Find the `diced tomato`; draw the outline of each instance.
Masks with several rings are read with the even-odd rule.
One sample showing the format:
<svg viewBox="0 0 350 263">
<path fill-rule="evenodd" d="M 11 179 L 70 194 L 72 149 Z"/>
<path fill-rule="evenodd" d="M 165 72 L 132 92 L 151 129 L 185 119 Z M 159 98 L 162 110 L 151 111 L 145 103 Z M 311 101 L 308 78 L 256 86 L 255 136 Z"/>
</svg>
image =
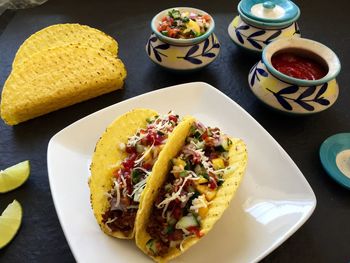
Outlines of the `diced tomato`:
<svg viewBox="0 0 350 263">
<path fill-rule="evenodd" d="M 201 136 L 201 139 L 204 140 L 208 137 L 208 134 L 206 130 Z"/>
<path fill-rule="evenodd" d="M 216 181 L 216 180 L 211 177 L 210 176 L 209 187 L 211 189 L 216 189 L 218 187 Z"/>
<path fill-rule="evenodd" d="M 126 146 L 125 151 L 130 154 L 135 153 L 136 153 L 136 148 L 131 146 Z"/>
<path fill-rule="evenodd" d="M 168 17 L 169 16 L 166 16 L 162 18 L 162 22 L 163 22 L 167 21 Z"/>
<path fill-rule="evenodd" d="M 209 20 L 210 22 L 211 18 L 210 16 L 205 14 L 205 15 L 202 16 L 204 20 L 205 19 L 208 23 Z"/>
<path fill-rule="evenodd" d="M 127 186 L 127 191 L 129 195 L 131 194 L 133 190 L 132 181 L 130 174 L 130 172 L 125 172 L 124 171 L 123 176 L 126 182 Z"/>
<path fill-rule="evenodd" d="M 179 29 L 173 28 L 173 29 L 169 27 L 168 26 L 167 32 L 168 30 L 168 36 L 174 38 L 176 37 L 179 31 Z"/>
<path fill-rule="evenodd" d="M 187 230 L 192 233 L 194 233 L 198 238 L 199 236 L 199 238 L 203 236 L 203 233 L 201 233 L 200 228 L 197 226 L 190 226 L 192 227 L 188 227 Z"/>
<path fill-rule="evenodd" d="M 168 26 L 168 24 L 166 23 L 162 23 L 162 24 L 158 26 L 158 31 L 161 32 L 167 30 Z"/>
<path fill-rule="evenodd" d="M 175 115 L 169 115 L 169 120 L 175 122 L 176 123 L 178 119 Z"/>
<path fill-rule="evenodd" d="M 126 159 L 122 162 L 122 166 L 124 167 L 125 171 L 130 172 L 130 170 L 134 167 L 134 163 L 136 159 L 137 155 L 136 153 L 131 153 L 131 155 Z"/>
<path fill-rule="evenodd" d="M 164 142 L 165 136 L 163 135 L 156 134 L 154 142 L 154 145 L 158 145 L 162 144 L 163 140 Z"/>
</svg>

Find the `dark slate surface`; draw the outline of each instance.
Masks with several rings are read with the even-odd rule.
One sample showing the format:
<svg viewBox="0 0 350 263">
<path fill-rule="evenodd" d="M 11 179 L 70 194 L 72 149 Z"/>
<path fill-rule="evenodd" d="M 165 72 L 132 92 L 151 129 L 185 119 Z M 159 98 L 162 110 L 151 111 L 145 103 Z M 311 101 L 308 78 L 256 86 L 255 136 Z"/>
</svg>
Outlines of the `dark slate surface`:
<svg viewBox="0 0 350 263">
<path fill-rule="evenodd" d="M 0 121 L 0 167 L 3 168 L 25 159 L 30 159 L 32 166 L 32 173 L 28 182 L 17 190 L 0 196 L 0 211 L 15 198 L 21 202 L 24 208 L 24 215 L 22 227 L 13 242 L 0 252 L 0 262 L 70 262 L 74 260 L 59 223 L 51 196 L 47 175 L 46 152 L 49 139 L 62 128 L 87 115 L 107 106 L 137 95 L 171 85 L 194 81 L 204 81 L 210 83 L 237 102 L 265 127 L 290 155 L 299 167 L 314 190 L 318 203 L 314 214 L 293 236 L 263 260 L 263 262 L 350 262 L 350 191 L 343 188 L 330 179 L 321 167 L 318 157 L 319 146 L 327 137 L 336 133 L 350 131 L 349 47 L 350 35 L 349 30 L 348 1 L 344 0 L 327 1 L 321 0 L 298 1 L 302 14 L 299 21 L 303 36 L 322 42 L 332 48 L 338 55 L 342 63 L 342 71 L 338 78 L 340 86 L 340 97 L 333 107 L 322 113 L 306 117 L 291 117 L 277 113 L 266 108 L 256 99 L 248 87 L 247 75 L 250 68 L 258 59 L 243 53 L 233 45 L 227 34 L 227 27 L 236 12 L 237 1 L 165 1 L 90 1 L 49 0 L 46 4 L 36 8 L 7 13 L 1 17 L 0 21 L 3 32 L 0 38 L 0 86 L 1 88 L 10 71 L 14 55 L 19 46 L 29 35 L 46 26 L 57 23 L 76 22 L 98 28 L 118 39 L 120 46 L 120 56 L 126 64 L 128 75 L 124 90 L 111 93 L 21 124 L 11 128 Z M 211 65 L 202 71 L 185 75 L 179 75 L 163 71 L 149 61 L 144 50 L 144 46 L 150 33 L 149 23 L 153 15 L 159 11 L 169 7 L 182 5 L 195 6 L 211 13 L 216 21 L 216 33 L 222 45 L 220 57 Z"/>
</svg>

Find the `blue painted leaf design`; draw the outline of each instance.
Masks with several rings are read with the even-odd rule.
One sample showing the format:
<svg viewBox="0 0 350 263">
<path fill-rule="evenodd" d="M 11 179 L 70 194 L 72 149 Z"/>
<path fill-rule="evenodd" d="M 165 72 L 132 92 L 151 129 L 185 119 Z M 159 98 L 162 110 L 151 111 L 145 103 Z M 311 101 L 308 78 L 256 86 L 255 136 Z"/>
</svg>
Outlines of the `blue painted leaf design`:
<svg viewBox="0 0 350 263">
<path fill-rule="evenodd" d="M 266 31 L 265 30 L 261 30 L 256 32 L 255 32 L 248 36 L 248 40 L 250 38 L 252 38 L 263 35 L 263 33 L 264 35 Z"/>
<path fill-rule="evenodd" d="M 202 64 L 202 61 L 196 58 L 190 57 L 184 57 L 184 59 L 192 63 L 193 64 Z"/>
<path fill-rule="evenodd" d="M 240 32 L 236 30 L 236 34 L 237 38 L 241 44 L 244 44 L 244 41 L 240 33 L 238 33 Z"/>
<path fill-rule="evenodd" d="M 209 45 L 209 39 L 208 37 L 205 41 L 203 46 L 202 53 L 206 53 L 205 52 Z"/>
<path fill-rule="evenodd" d="M 327 99 L 321 98 L 318 99 L 314 101 L 324 106 L 326 106 L 330 104 L 330 103 Z"/>
<path fill-rule="evenodd" d="M 150 41 L 148 41 L 147 46 L 147 52 L 150 57 L 151 54 L 151 46 Z"/>
<path fill-rule="evenodd" d="M 215 43 L 212 47 L 213 48 L 219 48 L 220 46 L 220 44 L 219 43 Z"/>
<path fill-rule="evenodd" d="M 317 93 L 315 97 L 315 99 L 317 99 L 321 97 L 321 95 L 323 95 L 327 89 L 328 88 L 328 84 L 326 81 L 326 83 L 322 85 L 322 86 Z"/>
<path fill-rule="evenodd" d="M 185 56 L 185 58 L 189 57 L 193 54 L 199 49 L 199 45 L 196 45 L 190 48 Z"/>
<path fill-rule="evenodd" d="M 264 70 L 262 68 L 258 68 L 256 69 L 259 74 L 264 77 L 268 77 L 268 73 Z"/>
<path fill-rule="evenodd" d="M 251 78 L 250 82 L 251 86 L 254 86 L 255 82 L 256 72 L 256 70 L 255 70 L 252 75 Z"/>
<path fill-rule="evenodd" d="M 257 64 L 260 62 L 258 62 L 250 69 L 249 73 L 251 73 L 254 69 L 255 71 Z"/>
<path fill-rule="evenodd" d="M 304 92 L 302 92 L 296 100 L 302 100 L 302 99 L 310 96 L 315 92 L 316 88 L 316 86 L 312 86 L 308 87 Z"/>
<path fill-rule="evenodd" d="M 283 89 L 282 89 L 275 94 L 281 95 L 284 94 L 292 94 L 298 91 L 299 87 L 295 85 L 291 85 L 293 86 L 289 86 Z"/>
<path fill-rule="evenodd" d="M 166 43 L 162 44 L 161 44 L 155 47 L 155 49 L 158 49 L 165 50 L 169 49 L 170 45 Z"/>
<path fill-rule="evenodd" d="M 243 25 L 241 26 L 236 28 L 236 30 L 246 30 L 250 28 L 248 25 Z"/>
<path fill-rule="evenodd" d="M 152 42 L 156 42 L 157 41 L 157 37 L 153 36 L 155 37 L 151 37 L 150 40 Z"/>
<path fill-rule="evenodd" d="M 249 38 L 246 39 L 251 43 L 251 45 L 258 49 L 262 49 L 262 46 L 254 40 Z"/>
<path fill-rule="evenodd" d="M 203 54 L 204 57 L 208 57 L 211 58 L 215 57 L 215 54 L 213 53 L 207 53 Z"/>
<path fill-rule="evenodd" d="M 156 61 L 162 62 L 161 56 L 159 54 L 156 49 L 153 49 L 154 54 L 156 59 L 158 60 Z"/>
<path fill-rule="evenodd" d="M 287 100 L 275 93 L 276 94 L 274 94 L 276 98 L 281 105 L 281 106 L 287 110 L 292 110 L 292 106 L 289 104 Z"/>
<path fill-rule="evenodd" d="M 279 30 L 274 33 L 263 42 L 266 44 L 268 44 L 278 37 L 281 33 L 283 31 Z"/>
<path fill-rule="evenodd" d="M 300 100 L 295 100 L 296 104 L 297 103 L 306 110 L 311 111 L 315 110 L 314 109 L 314 108 L 313 106 L 309 104 L 304 101 Z"/>
</svg>

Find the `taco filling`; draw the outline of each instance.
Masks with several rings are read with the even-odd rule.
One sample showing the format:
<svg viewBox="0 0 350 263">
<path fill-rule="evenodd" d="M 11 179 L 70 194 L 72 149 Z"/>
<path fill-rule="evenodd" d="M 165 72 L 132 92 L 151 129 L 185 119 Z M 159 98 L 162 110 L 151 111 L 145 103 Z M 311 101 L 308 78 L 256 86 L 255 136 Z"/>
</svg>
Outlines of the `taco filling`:
<svg viewBox="0 0 350 263">
<path fill-rule="evenodd" d="M 126 144 L 122 143 L 119 146 L 120 150 L 126 153 L 126 158 L 116 164 L 112 178 L 112 189 L 105 194 L 108 196 L 109 207 L 102 216 L 102 222 L 111 232 L 120 231 L 127 235 L 133 231 L 136 215 L 139 205 L 141 194 L 145 187 L 147 178 L 150 174 L 153 166 L 160 152 L 167 140 L 169 135 L 179 122 L 179 116 L 170 111 L 167 115 L 161 116 L 156 116 L 147 120 L 147 124 L 146 128 L 138 130 L 135 135 L 129 137 Z"/>
<path fill-rule="evenodd" d="M 229 152 L 232 142 L 228 136 L 224 134 L 217 128 L 206 127 L 199 122 L 194 122 L 185 143 L 178 156 L 171 160 L 171 169 L 167 176 L 166 181 L 160 190 L 153 206 L 146 230 L 151 237 L 148 241 L 146 245 L 149 254 L 153 256 L 163 256 L 167 254 L 171 248 L 175 247 L 182 250 L 182 242 L 191 237 L 201 237 L 201 222 L 207 215 L 211 201 L 214 199 L 218 190 L 224 181 L 223 176 L 230 171 L 229 164 Z"/>
</svg>

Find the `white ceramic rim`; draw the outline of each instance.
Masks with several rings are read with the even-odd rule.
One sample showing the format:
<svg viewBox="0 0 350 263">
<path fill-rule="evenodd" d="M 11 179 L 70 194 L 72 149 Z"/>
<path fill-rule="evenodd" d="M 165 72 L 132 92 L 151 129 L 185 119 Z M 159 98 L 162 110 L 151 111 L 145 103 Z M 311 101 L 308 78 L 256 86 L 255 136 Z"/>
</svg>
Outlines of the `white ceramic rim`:
<svg viewBox="0 0 350 263">
<path fill-rule="evenodd" d="M 281 39 L 274 41 L 265 47 L 262 54 L 262 60 L 271 74 L 280 79 L 286 82 L 295 84 L 301 86 L 314 86 L 322 84 L 336 78 L 340 71 L 341 67 L 340 61 L 335 53 L 331 49 L 324 45 L 316 41 L 304 38 L 298 38 L 293 37 Z M 316 80 L 306 80 L 294 78 L 284 74 L 275 69 L 272 65 L 271 60 L 272 56 L 277 52 L 284 49 L 291 49 L 289 48 L 301 49 L 306 50 L 318 56 L 324 60 L 328 67 L 328 72 L 323 78 Z"/>
<path fill-rule="evenodd" d="M 198 43 L 204 40 L 209 37 L 214 30 L 215 26 L 215 22 L 213 16 L 206 12 L 202 10 L 196 8 L 188 7 L 171 7 L 173 8 L 168 8 L 164 10 L 163 10 L 154 16 L 151 22 L 151 28 L 152 30 L 159 39 L 167 43 L 175 45 L 189 45 Z M 163 35 L 157 30 L 158 24 L 162 17 L 163 17 L 168 14 L 168 11 L 174 9 L 178 9 L 181 11 L 179 12 L 185 11 L 197 13 L 203 15 L 208 15 L 211 17 L 211 21 L 208 30 L 202 35 L 201 36 L 190 39 L 177 39 L 169 37 Z"/>
</svg>

